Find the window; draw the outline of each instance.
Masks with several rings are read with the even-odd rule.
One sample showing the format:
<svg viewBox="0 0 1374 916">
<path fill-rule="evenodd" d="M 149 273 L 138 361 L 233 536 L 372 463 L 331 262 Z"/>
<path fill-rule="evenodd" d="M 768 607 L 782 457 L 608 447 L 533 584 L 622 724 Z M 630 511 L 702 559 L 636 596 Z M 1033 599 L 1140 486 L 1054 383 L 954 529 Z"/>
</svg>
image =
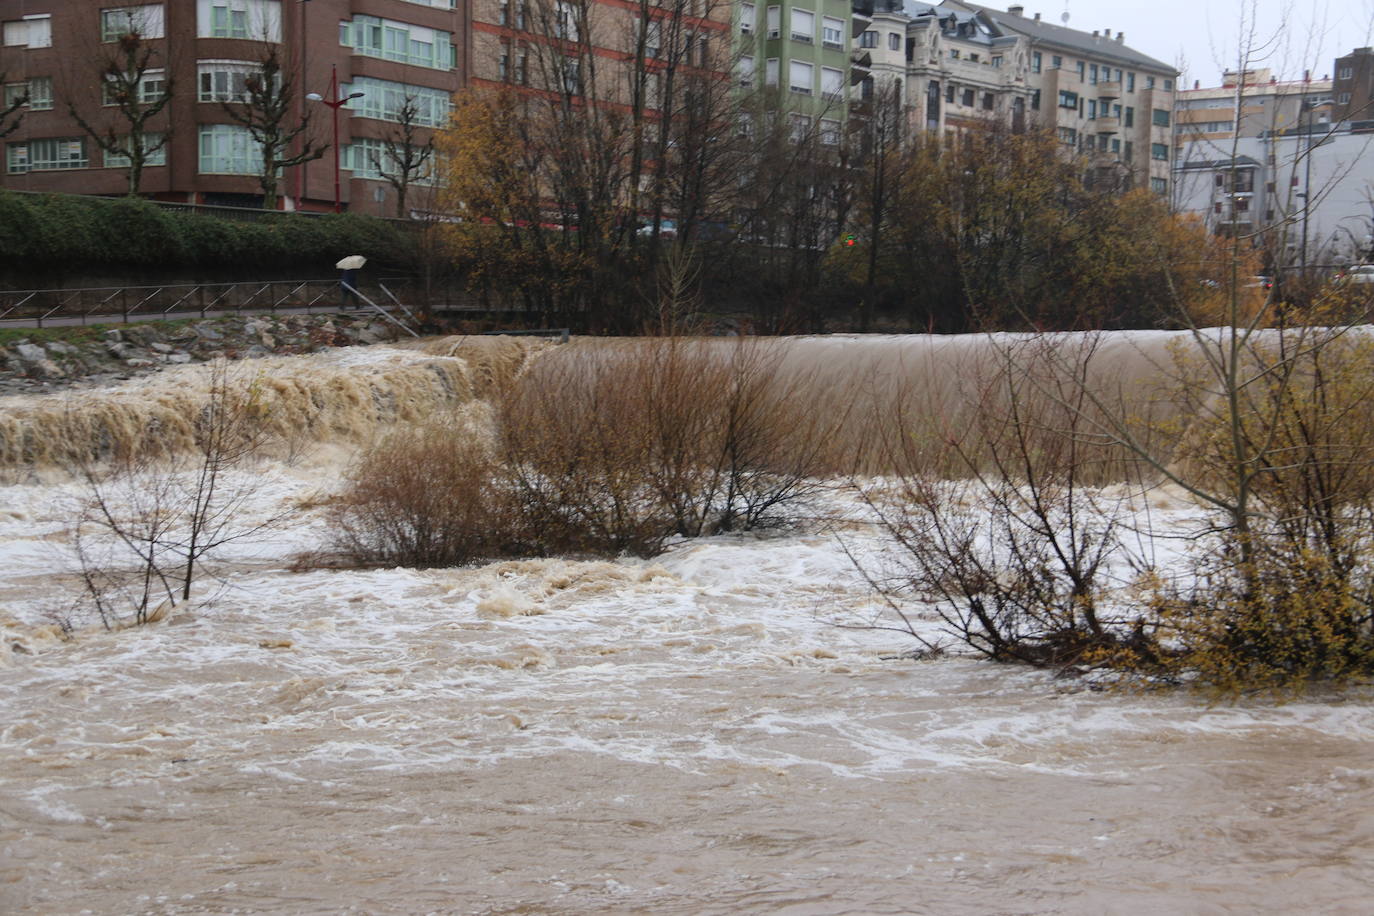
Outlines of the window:
<svg viewBox="0 0 1374 916">
<path fill-rule="evenodd" d="M 1168 161 L 1168 148 L 1167 144 L 1157 143 L 1151 144 L 1151 158 L 1158 161 Z"/>
<path fill-rule="evenodd" d="M 1089 68 L 1089 82 L 1095 85 L 1098 81 L 1099 68 L 1097 64 L 1092 64 Z"/>
<path fill-rule="evenodd" d="M 401 110 L 408 100 L 415 109 L 414 123 L 423 126 L 435 127 L 442 126 L 447 120 L 450 102 L 448 93 L 443 90 L 360 76 L 341 88 L 341 96 L 362 91 L 363 97 L 349 102 L 346 107 L 357 116 L 397 122 L 400 118 Z"/>
<path fill-rule="evenodd" d="M 994 69 L 1000 69 L 1003 65 L 1003 55 L 996 55 L 991 58 L 991 64 Z"/>
<path fill-rule="evenodd" d="M 1037 51 L 1038 52 L 1032 52 L 1031 59 L 1031 71 L 1034 73 L 1042 73 L 1042 53 Z"/>
<path fill-rule="evenodd" d="M 946 103 L 953 103 L 955 98 L 956 88 L 953 83 L 946 84 L 945 95 L 945 99 Z"/>
<path fill-rule="evenodd" d="M 793 8 L 790 14 L 790 36 L 792 40 L 811 44 L 814 40 L 815 26 L 815 17 L 812 11 Z"/>
<path fill-rule="evenodd" d="M 1121 150 L 1121 143 L 1120 139 L 1114 138 L 1111 141 L 1111 153 L 1119 155 Z"/>
<path fill-rule="evenodd" d="M 969 52 L 968 58 L 970 61 L 975 63 L 979 62 L 980 58 L 979 54 L 975 52 Z"/>
<path fill-rule="evenodd" d="M 967 88 L 963 90 L 961 98 L 961 104 L 967 107 L 973 107 L 975 103 L 975 90 L 971 88 Z"/>
<path fill-rule="evenodd" d="M 767 37 L 771 39 L 779 38 L 781 34 L 781 6 L 769 6 L 766 11 L 767 21 Z"/>
<path fill-rule="evenodd" d="M 808 95 L 812 94 L 812 88 L 814 76 L 814 68 L 812 64 L 792 59 L 789 63 L 789 88 L 790 92 Z"/>
<path fill-rule="evenodd" d="M 1123 154 L 1122 159 L 1128 163 L 1133 161 L 1133 143 L 1127 140 L 1124 144 Z"/>
<path fill-rule="evenodd" d="M 6 84 L 4 90 L 4 104 L 7 109 L 21 98 L 27 96 L 26 106 L 31 110 L 51 110 L 53 103 L 53 85 L 51 77 L 34 77 L 25 82 L 21 82 Z"/>
<path fill-rule="evenodd" d="M 241 125 L 201 125 L 199 132 L 199 172 L 203 174 L 240 174 L 255 175 L 261 172 L 263 163 L 261 144 L 254 141 L 248 129 Z"/>
<path fill-rule="evenodd" d="M 1152 109 L 1152 122 L 1153 126 L 1166 127 L 1170 126 L 1170 111 L 1162 109 Z"/>
<path fill-rule="evenodd" d="M 961 57 L 959 49 L 951 49 L 949 53 L 950 59 L 957 60 Z"/>
<path fill-rule="evenodd" d="M 582 95 L 581 70 L 581 62 L 579 58 L 565 55 L 562 59 L 561 76 L 561 87 L 564 94 L 571 96 Z M 395 116 L 387 120 L 399 120 Z M 399 114 L 399 104 L 395 110 Z M 445 97 L 445 109 L 448 101 Z"/>
<path fill-rule="evenodd" d="M 163 140 L 163 134 L 150 132 L 142 134 L 142 144 L 144 151 L 144 166 L 166 166 L 166 146 Z M 104 153 L 104 168 L 130 168 L 132 164 L 130 157 L 108 152 Z M 127 149 L 128 137 L 122 137 L 118 139 Z"/>
<path fill-rule="evenodd" d="M 645 24 L 645 56 L 649 59 L 657 59 L 661 53 L 662 43 L 662 31 L 661 22 L 653 21 Z"/>
<path fill-rule="evenodd" d="M 982 106 L 983 110 L 990 111 L 994 110 L 995 102 L 995 98 L 993 93 L 984 93 L 982 99 Z"/>
<path fill-rule="evenodd" d="M 1076 147 L 1077 143 L 1077 133 L 1074 128 L 1066 127 L 1061 127 L 1057 130 L 1060 141 L 1072 147 Z"/>
<path fill-rule="evenodd" d="M 867 30 L 860 35 L 860 47 L 867 49 L 876 48 L 878 43 L 878 33 L 873 30 Z M 958 52 L 952 52 L 956 57 Z"/>
<path fill-rule="evenodd" d="M 749 55 L 739 57 L 738 72 L 738 76 L 740 85 L 746 87 L 752 86 L 754 81 L 755 61 L 754 57 Z"/>
<path fill-rule="evenodd" d="M 1095 120 L 1097 116 L 1097 100 L 1093 99 L 1089 99 L 1087 102 L 1087 117 L 1091 120 Z"/>
<path fill-rule="evenodd" d="M 1135 78 L 1136 76 L 1134 72 L 1128 72 L 1127 75 L 1127 86 L 1126 84 L 1127 91 L 1133 92 L 1135 89 Z"/>
<path fill-rule="evenodd" d="M 579 40 L 579 31 L 576 10 L 572 5 L 564 0 L 559 0 L 554 11 L 554 37 L 574 42 Z"/>
<path fill-rule="evenodd" d="M 1091 150 L 1096 150 L 1096 137 L 1092 134 L 1085 134 L 1084 138 L 1085 142 L 1084 144 L 1086 149 Z"/>
<path fill-rule="evenodd" d="M 197 0 L 198 37 L 238 38 L 272 42 L 281 42 L 281 0 Z"/>
<path fill-rule="evenodd" d="M 1173 91 L 1174 87 L 1174 83 L 1172 79 L 1167 79 L 1167 78 L 1163 80 L 1163 90 L 1169 92 Z"/>
<path fill-rule="evenodd" d="M 49 13 L 24 17 L 20 19 L 3 23 L 3 44 L 7 47 L 16 47 L 39 48 L 51 47 L 51 18 Z"/>
<path fill-rule="evenodd" d="M 198 102 L 243 102 L 247 100 L 246 80 L 249 75 L 260 71 L 259 65 L 242 61 L 213 60 L 198 62 Z"/>
<path fill-rule="evenodd" d="M 498 11 L 498 24 L 502 26 L 510 26 L 510 17 L 509 0 L 499 0 Z M 349 43 L 346 36 L 347 23 L 341 23 L 341 45 L 347 46 Z"/>
<path fill-rule="evenodd" d="M 744 3 L 740 5 L 739 29 L 742 34 L 752 34 L 755 28 L 757 14 L 755 5 L 751 3 Z"/>
<path fill-rule="evenodd" d="M 9 173 L 15 174 L 39 171 L 88 168 L 88 160 L 84 138 L 67 138 L 63 139 L 45 139 L 9 144 L 7 150 L 7 166 Z"/>
<path fill-rule="evenodd" d="M 165 71 L 160 69 L 150 70 L 144 72 L 135 87 L 138 95 L 138 104 L 145 105 L 155 104 L 162 99 L 166 88 Z M 121 90 L 120 81 L 108 76 L 103 85 L 102 104 L 106 106 L 120 105 L 124 100 L 118 97 Z"/>
<path fill-rule="evenodd" d="M 843 50 L 843 32 L 845 25 L 842 20 L 829 17 L 822 17 L 822 38 L 824 47 L 836 50 Z"/>
<path fill-rule="evenodd" d="M 1156 84 L 1156 77 L 1147 74 L 1145 82 L 1146 83 L 1145 87 L 1147 90 L 1154 89 Z"/>
<path fill-rule="evenodd" d="M 800 142 L 805 140 L 810 130 L 811 120 L 809 116 L 795 113 L 790 116 L 790 138 L 795 142 Z"/>
<path fill-rule="evenodd" d="M 1124 115 L 1124 126 L 1129 128 L 1134 126 L 1134 108 L 1129 106 L 1125 108 Z"/>
<path fill-rule="evenodd" d="M 1085 80 L 1085 74 L 1086 64 L 1082 61 L 1076 61 L 1076 70 L 1080 81 Z"/>
<path fill-rule="evenodd" d="M 1062 56 L 1058 55 L 1053 55 L 1051 59 L 1051 68 L 1056 70 L 1062 68 L 1063 60 Z"/>
<path fill-rule="evenodd" d="M 1343 92 L 1338 94 L 1338 103 L 1344 105 L 1350 104 L 1351 99 L 1351 92 Z"/>
<path fill-rule="evenodd" d="M 1353 78 L 1353 67 L 1340 67 L 1338 73 L 1338 79 L 1343 80 L 1348 80 Z"/>
<path fill-rule="evenodd" d="M 901 50 L 901 34 L 892 31 L 888 36 L 889 40 L 888 45 L 890 51 L 897 51 Z"/>
<path fill-rule="evenodd" d="M 457 0 L 405 0 L 408 2 L 423 6 L 427 6 L 444 9 L 455 9 L 457 5 Z"/>
<path fill-rule="evenodd" d="M 112 42 L 127 34 L 136 34 L 143 38 L 152 39 L 165 37 L 164 11 L 162 4 L 147 4 L 136 6 L 105 9 L 101 11 L 101 41 Z"/>
<path fill-rule="evenodd" d="M 520 85 L 528 85 L 528 52 L 522 48 L 516 52 L 515 67 L 513 78 L 514 82 Z"/>
<path fill-rule="evenodd" d="M 843 98 L 844 92 L 844 78 L 843 71 L 837 68 L 821 67 L 821 90 L 824 97 L 830 100 L 838 100 Z"/>
<path fill-rule="evenodd" d="M 1155 193 L 1159 194 L 1163 194 L 1167 193 L 1167 182 L 1165 178 L 1153 177 L 1150 180 L 1150 190 Z"/>
<path fill-rule="evenodd" d="M 352 48 L 355 54 L 376 57 L 434 69 L 451 69 L 456 66 L 456 54 L 450 33 L 371 16 L 358 15 L 350 22 L 340 22 L 340 45 Z M 562 28 L 563 21 L 560 17 L 556 27 Z M 560 16 L 564 5 L 560 4 Z"/>
<path fill-rule="evenodd" d="M 1078 94 L 1070 91 L 1059 90 L 1059 100 L 1058 104 L 1060 108 L 1077 110 L 1078 106 Z"/>
<path fill-rule="evenodd" d="M 826 119 L 821 119 L 819 123 L 819 137 L 822 144 L 831 146 L 838 145 L 840 140 L 840 123 L 838 120 Z"/>
<path fill-rule="evenodd" d="M 1032 110 L 1040 110 L 1041 106 L 1041 89 L 1034 89 L 1031 93 L 1031 104 L 1030 106 Z"/>
<path fill-rule="evenodd" d="M 779 81 L 780 67 L 779 59 L 775 58 L 766 59 L 765 72 L 765 81 L 767 86 L 777 86 Z"/>
</svg>

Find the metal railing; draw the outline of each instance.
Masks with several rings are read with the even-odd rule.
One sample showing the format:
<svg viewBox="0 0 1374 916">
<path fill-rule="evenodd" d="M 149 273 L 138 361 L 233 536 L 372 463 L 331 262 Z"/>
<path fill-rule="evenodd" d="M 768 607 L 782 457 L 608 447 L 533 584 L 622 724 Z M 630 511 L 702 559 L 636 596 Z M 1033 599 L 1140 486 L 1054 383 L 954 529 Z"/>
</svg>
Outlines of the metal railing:
<svg viewBox="0 0 1374 916">
<path fill-rule="evenodd" d="M 345 312 L 374 311 L 411 329 L 422 322 L 416 312 L 524 312 L 522 306 L 484 304 L 456 283 L 428 285 L 415 278 L 386 278 L 370 283 L 359 282 L 352 297 L 346 297 L 340 279 L 315 279 L 193 284 L 11 290 L 0 290 L 0 327 L 42 327 L 219 317 L 243 314 L 319 314 Z"/>
<path fill-rule="evenodd" d="M 238 283 L 23 290 L 13 291 L 0 290 L 0 325 L 48 326 L 215 317 L 240 314 L 315 313 L 346 311 L 339 279 L 244 282 Z M 384 298 L 382 293 L 370 288 L 373 298 Z M 354 311 L 362 306 L 358 303 L 352 304 Z"/>
</svg>

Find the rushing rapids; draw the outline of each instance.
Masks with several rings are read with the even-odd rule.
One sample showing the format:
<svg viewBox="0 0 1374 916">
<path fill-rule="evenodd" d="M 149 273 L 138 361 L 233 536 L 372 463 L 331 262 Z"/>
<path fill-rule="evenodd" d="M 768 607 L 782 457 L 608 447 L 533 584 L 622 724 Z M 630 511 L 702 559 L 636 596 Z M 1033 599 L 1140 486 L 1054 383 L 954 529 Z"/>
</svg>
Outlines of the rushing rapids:
<svg viewBox="0 0 1374 916">
<path fill-rule="evenodd" d="M 484 411 L 484 400 L 555 348 L 542 343 L 443 339 L 409 349 L 385 347 L 251 363 L 267 421 L 313 442 L 256 468 L 250 518 L 292 509 L 291 523 L 231 548 L 228 580 L 156 624 L 111 633 L 90 626 L 67 640 L 57 624 L 73 605 L 66 531 L 81 485 L 58 471 L 65 457 L 144 447 L 176 449 L 209 378 L 184 368 L 116 389 L 0 401 L 4 463 L 13 479 L 0 492 L 0 912 L 17 913 L 359 912 L 364 913 L 1363 912 L 1374 851 L 1374 718 L 1365 695 L 1217 705 L 1187 693 L 1112 694 L 1040 673 L 957 658 L 913 663 L 902 635 L 835 625 L 870 620 L 882 610 L 846 553 L 880 556 L 884 548 L 842 492 L 817 507 L 830 526 L 796 535 L 718 537 L 683 543 L 654 560 L 528 559 L 460 569 L 289 572 L 294 557 L 324 540 L 324 506 L 354 446 L 438 410 Z M 784 342 L 784 363 L 812 383 L 817 410 L 919 376 L 935 401 L 958 365 L 988 357 L 979 338 L 832 338 Z M 1170 335 L 1112 336 L 1099 345 L 1114 386 L 1149 392 Z M 1188 515 L 1187 501 L 1159 494 L 1155 511 Z"/>
</svg>

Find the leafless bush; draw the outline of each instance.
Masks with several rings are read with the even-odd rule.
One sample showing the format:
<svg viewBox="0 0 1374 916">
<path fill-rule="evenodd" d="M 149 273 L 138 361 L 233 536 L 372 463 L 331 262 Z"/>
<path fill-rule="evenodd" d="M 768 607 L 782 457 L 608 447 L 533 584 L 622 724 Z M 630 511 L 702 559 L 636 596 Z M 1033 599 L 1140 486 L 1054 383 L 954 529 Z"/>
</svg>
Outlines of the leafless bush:
<svg viewBox="0 0 1374 916">
<path fill-rule="evenodd" d="M 235 475 L 257 457 L 266 440 L 260 414 L 263 408 L 257 381 L 238 381 L 223 362 L 214 366 L 207 396 L 190 422 L 190 449 L 159 456 L 151 451 L 118 454 L 105 463 L 83 462 L 72 468 L 87 485 L 71 536 L 85 591 L 105 627 L 154 622 L 191 596 L 193 583 L 207 573 L 206 560 L 226 545 L 252 538 L 280 521 L 279 516 L 246 520 L 244 510 L 258 488 L 252 478 Z"/>
<path fill-rule="evenodd" d="M 1033 352 L 1002 351 L 1001 365 L 987 364 L 976 377 L 968 409 L 946 428 L 936 455 L 929 437 L 912 435 L 899 425 L 885 436 L 886 464 L 895 471 L 887 481 L 862 486 L 859 491 L 900 553 L 900 576 L 879 583 L 892 598 L 913 598 L 930 604 L 947 630 L 975 651 L 995 660 L 1057 665 L 1081 663 L 1120 638 L 1119 622 L 1104 617 L 1103 604 L 1111 563 L 1122 560 L 1126 500 L 1107 496 L 1097 486 L 1105 465 L 1120 461 L 1101 450 L 1082 400 L 1092 349 L 1082 350 L 1069 373 L 1050 372 L 1033 348 L 1055 345 L 1047 340 L 1025 343 Z M 903 616 L 900 627 L 920 639 L 910 619 Z"/>
<path fill-rule="evenodd" d="M 452 423 L 433 423 L 396 432 L 363 454 L 348 473 L 348 487 L 330 509 L 330 551 L 345 563 L 368 566 L 449 566 L 520 550 L 523 540 L 520 522 L 499 481 L 487 440 L 474 430 Z"/>
</svg>

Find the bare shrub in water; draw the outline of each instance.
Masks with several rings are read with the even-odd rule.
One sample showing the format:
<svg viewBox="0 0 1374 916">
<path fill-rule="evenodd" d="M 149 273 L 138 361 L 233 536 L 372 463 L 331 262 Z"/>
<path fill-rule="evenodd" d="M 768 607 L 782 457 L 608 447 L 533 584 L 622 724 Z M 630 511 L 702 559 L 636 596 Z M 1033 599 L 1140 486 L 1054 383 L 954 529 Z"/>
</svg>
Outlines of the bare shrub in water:
<svg viewBox="0 0 1374 916">
<path fill-rule="evenodd" d="M 816 490 L 828 421 L 806 402 L 802 380 L 783 380 L 775 353 L 758 341 L 698 341 L 670 338 L 556 355 L 535 367 L 501 404 L 501 456 L 520 505 L 552 549 L 649 555 L 660 551 L 671 536 L 698 536 L 733 530 L 747 530 L 793 520 L 797 505 Z"/>
<path fill-rule="evenodd" d="M 870 574 L 896 609 L 905 598 L 930 603 L 947 631 L 978 653 L 995 660 L 1059 666 L 1083 662 L 1117 641 L 1120 627 L 1102 611 L 1109 564 L 1123 551 L 1124 499 L 1106 497 L 1097 486 L 1104 462 L 1120 463 L 1095 447 L 1082 395 L 1092 348 L 1083 350 L 1069 375 L 1049 372 L 1036 351 L 1052 342 L 1035 340 L 980 373 L 972 397 L 977 410 L 961 412 L 957 425 L 944 429 L 942 454 L 933 454 L 929 435 L 910 435 L 900 424 L 883 438 L 893 477 L 859 490 L 900 553 L 898 574 L 885 580 Z M 926 643 L 909 616 L 899 613 L 898 628 Z"/>
<path fill-rule="evenodd" d="M 87 494 L 78 512 L 72 538 L 85 591 L 105 627 L 149 623 L 165 615 L 176 603 L 190 600 L 193 584 L 208 573 L 207 560 L 226 545 L 251 539 L 278 523 L 281 516 L 244 520 L 244 509 L 258 488 L 253 480 L 235 475 L 255 459 L 265 444 L 262 398 L 258 380 L 242 381 L 223 362 L 213 365 L 208 395 L 190 422 L 192 448 L 159 458 L 146 452 L 120 455 L 104 465 L 88 461 L 72 468 L 86 483 Z"/>
<path fill-rule="evenodd" d="M 496 482 L 497 470 L 486 442 L 473 432 L 450 424 L 432 424 L 396 432 L 365 453 L 349 471 L 347 488 L 330 509 L 330 551 L 341 560 L 354 565 L 431 567 L 454 565 L 518 550 L 522 540 L 512 506 Z"/>
</svg>

